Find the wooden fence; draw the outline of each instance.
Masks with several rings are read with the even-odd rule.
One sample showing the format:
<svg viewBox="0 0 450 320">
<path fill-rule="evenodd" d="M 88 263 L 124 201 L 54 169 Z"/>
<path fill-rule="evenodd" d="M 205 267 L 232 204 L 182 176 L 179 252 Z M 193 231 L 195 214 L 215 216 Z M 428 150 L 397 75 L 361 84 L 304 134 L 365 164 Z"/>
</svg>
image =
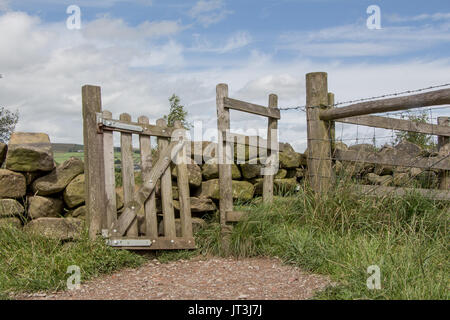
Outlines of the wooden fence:
<svg viewBox="0 0 450 320">
<path fill-rule="evenodd" d="M 333 161 L 359 162 L 393 166 L 397 166 L 443 170 L 441 177 L 440 190 L 414 189 L 425 196 L 440 200 L 450 200 L 450 155 L 446 154 L 420 159 L 406 159 L 392 155 L 358 152 L 354 150 L 333 150 L 334 142 L 334 122 L 360 125 L 395 130 L 423 133 L 438 136 L 438 148 L 442 148 L 449 141 L 450 133 L 450 122 L 448 117 L 438 117 L 438 124 L 420 123 L 407 120 L 370 115 L 376 113 L 382 113 L 424 107 L 450 104 L 450 89 L 446 89 L 401 97 L 358 103 L 339 108 L 334 108 L 334 94 L 328 92 L 327 73 L 320 72 L 306 74 L 307 123 L 308 145 L 308 175 L 311 186 L 316 192 L 326 192 L 333 184 L 335 177 L 333 170 Z M 382 194 L 392 194 L 403 195 L 411 189 L 377 186 L 358 186 L 358 190 L 366 193 L 371 192 Z"/>
<path fill-rule="evenodd" d="M 278 121 L 280 118 L 280 112 L 278 108 L 278 97 L 274 94 L 269 95 L 268 107 L 258 105 L 234 99 L 228 97 L 228 86 L 225 84 L 219 84 L 216 88 L 218 138 L 219 179 L 220 201 L 219 205 L 220 217 L 220 221 L 223 231 L 227 229 L 226 222 L 232 222 L 239 221 L 245 213 L 233 210 L 232 175 L 231 166 L 233 162 L 234 154 L 233 150 L 234 144 L 251 147 L 259 154 L 259 149 L 267 149 L 267 158 L 265 164 L 265 171 L 263 183 L 263 202 L 271 202 L 273 198 L 274 176 L 276 170 L 271 170 L 275 164 L 278 166 Z M 236 110 L 269 118 L 268 119 L 267 136 L 267 140 L 256 136 L 247 136 L 230 133 L 230 116 L 229 109 Z"/>
<path fill-rule="evenodd" d="M 139 117 L 137 122 L 132 122 L 130 114 L 122 113 L 117 121 L 113 119 L 110 111 L 102 111 L 100 87 L 87 85 L 82 88 L 86 188 L 89 231 L 90 238 L 96 238 L 100 232 L 108 239 L 109 245 L 122 248 L 139 249 L 195 249 L 192 227 L 185 141 L 185 132 L 180 123 L 176 123 L 174 128 L 168 127 L 163 119 L 156 120 L 156 125 L 150 124 L 146 116 Z M 120 132 L 121 158 L 124 204 L 124 209 L 118 214 L 116 203 L 113 132 Z M 177 235 L 173 203 L 171 169 L 170 165 L 173 160 L 176 165 L 178 190 L 179 194 L 181 235 Z M 132 134 L 139 135 L 140 161 L 143 183 L 139 189 L 135 191 L 135 183 L 132 138 Z M 164 235 L 159 236 L 156 200 L 157 181 L 160 180 L 162 216 Z M 151 145 L 151 136 L 157 137 L 159 159 L 153 164 Z M 142 208 L 144 213 L 145 234 L 139 232 L 137 216 Z"/>
</svg>

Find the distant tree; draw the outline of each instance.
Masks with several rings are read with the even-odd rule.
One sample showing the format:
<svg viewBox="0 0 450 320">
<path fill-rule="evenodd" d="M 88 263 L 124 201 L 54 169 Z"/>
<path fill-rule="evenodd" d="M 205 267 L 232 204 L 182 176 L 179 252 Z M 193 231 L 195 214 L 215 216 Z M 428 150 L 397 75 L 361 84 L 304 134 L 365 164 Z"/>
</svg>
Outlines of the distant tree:
<svg viewBox="0 0 450 320">
<path fill-rule="evenodd" d="M 188 113 L 184 108 L 184 106 L 180 104 L 180 99 L 177 95 L 173 94 L 169 99 L 170 105 L 170 110 L 169 114 L 164 116 L 165 121 L 166 120 L 169 127 L 173 127 L 175 121 L 179 120 L 182 124 L 185 129 L 190 129 L 193 125 L 187 121 L 187 117 Z"/>
<path fill-rule="evenodd" d="M 428 149 L 433 148 L 435 145 L 432 135 L 424 134 L 423 133 L 411 132 L 400 131 L 396 133 L 396 137 L 394 143 L 395 145 L 403 141 L 407 141 L 415 144 L 423 148 Z M 402 115 L 402 118 L 406 118 L 411 121 L 421 123 L 426 123 L 430 120 L 426 111 L 423 111 L 417 114 L 410 114 L 406 117 Z"/>
<path fill-rule="evenodd" d="M 0 142 L 6 143 L 10 140 L 10 136 L 14 130 L 19 118 L 19 116 L 18 111 L 14 112 L 12 112 L 3 107 L 0 107 Z"/>
</svg>

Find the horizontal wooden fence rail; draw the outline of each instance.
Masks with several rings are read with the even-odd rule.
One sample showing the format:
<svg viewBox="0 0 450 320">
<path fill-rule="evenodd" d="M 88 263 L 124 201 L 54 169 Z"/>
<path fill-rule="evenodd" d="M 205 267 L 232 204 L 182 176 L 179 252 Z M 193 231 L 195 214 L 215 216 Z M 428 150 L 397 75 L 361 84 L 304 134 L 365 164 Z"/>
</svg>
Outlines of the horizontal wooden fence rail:
<svg viewBox="0 0 450 320">
<path fill-rule="evenodd" d="M 281 118 L 280 114 L 280 110 L 277 108 L 270 108 L 238 100 L 230 98 L 224 97 L 224 107 L 227 108 L 241 111 L 254 114 L 263 116 L 276 119 L 280 119 Z"/>
<path fill-rule="evenodd" d="M 279 149 L 278 143 L 277 142 L 275 146 L 271 146 L 270 142 L 258 136 L 247 136 L 239 134 L 227 132 L 223 133 L 223 135 L 225 138 L 226 143 L 227 142 L 239 144 L 248 146 L 252 147 L 256 147 L 264 149 L 269 149 L 275 151 Z"/>
<path fill-rule="evenodd" d="M 410 188 L 390 187 L 384 186 L 362 185 L 355 185 L 354 189 L 356 193 L 378 196 L 394 196 L 401 197 L 411 193 L 417 193 L 425 197 L 433 200 L 444 201 L 450 201 L 450 192 L 445 190 L 428 189 L 414 188 Z"/>
<path fill-rule="evenodd" d="M 450 104 L 450 89 L 443 89 L 430 92 L 402 97 L 365 102 L 359 103 L 344 107 L 338 108 L 332 108 L 325 110 L 321 110 L 319 119 L 329 121 L 338 119 L 372 114 L 404 110 L 415 108 Z"/>
<path fill-rule="evenodd" d="M 352 150 L 336 150 L 334 154 L 334 159 L 341 161 L 360 162 L 384 165 L 410 167 L 427 169 L 450 170 L 450 157 L 446 156 L 438 156 L 426 158 L 420 158 L 416 157 L 410 158 L 404 158 L 398 157 L 395 153 L 391 154 L 384 154 L 363 152 Z"/>
<path fill-rule="evenodd" d="M 396 130 L 414 132 L 426 134 L 436 135 L 450 137 L 450 126 L 441 126 L 433 124 L 416 122 L 414 121 L 385 117 L 377 116 L 357 116 L 347 118 L 337 119 L 334 121 L 348 124 L 352 124 L 372 127 Z"/>
</svg>

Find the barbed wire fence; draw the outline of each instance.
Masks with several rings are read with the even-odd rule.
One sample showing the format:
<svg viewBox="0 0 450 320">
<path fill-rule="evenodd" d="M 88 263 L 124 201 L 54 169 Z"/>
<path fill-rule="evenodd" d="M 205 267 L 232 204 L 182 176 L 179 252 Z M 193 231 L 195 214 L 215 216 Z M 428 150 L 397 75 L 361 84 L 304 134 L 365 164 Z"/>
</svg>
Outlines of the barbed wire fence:
<svg viewBox="0 0 450 320">
<path fill-rule="evenodd" d="M 400 187 L 439 188 L 436 176 L 446 173 L 442 170 L 436 170 L 435 167 L 450 157 L 450 153 L 442 155 L 435 150 L 423 150 L 419 154 L 413 155 L 407 161 L 403 161 L 401 166 L 374 164 L 367 161 L 363 155 L 355 161 L 342 161 L 332 153 L 331 158 L 314 160 L 332 160 L 334 171 L 339 175 L 336 169 L 339 165 L 344 170 L 349 168 L 355 172 L 345 173 L 359 184 L 370 184 L 374 186 L 364 193 L 368 194 L 383 186 L 392 185 Z M 355 145 L 369 141 L 373 148 L 373 152 L 379 152 L 388 148 L 393 148 L 395 143 L 399 143 L 407 135 L 399 133 L 405 130 L 392 128 L 393 129 L 373 128 L 373 132 L 369 132 L 370 129 L 366 129 L 365 133 L 361 133 L 359 124 L 340 123 L 340 136 L 336 137 L 336 127 L 333 134 L 329 133 L 331 139 L 327 139 L 333 146 L 338 142 L 342 143 L 355 141 Z M 450 105 L 446 106 L 427 107 L 419 106 L 415 108 L 401 111 L 379 113 L 378 115 L 399 119 L 415 120 L 432 124 L 436 124 L 442 110 L 450 110 Z M 362 102 L 374 101 L 391 97 L 398 97 L 410 94 L 429 91 L 434 89 L 450 87 L 450 83 L 431 86 L 414 90 L 410 90 L 339 102 L 329 105 L 312 106 L 308 108 L 344 106 Z M 308 105 L 279 108 L 280 111 L 296 111 L 307 112 Z M 431 135 L 422 133 L 415 134 L 433 138 L 423 139 L 431 142 L 428 147 L 436 146 L 437 136 L 431 131 Z M 380 177 L 388 176 L 385 181 L 371 181 L 366 177 L 371 172 Z M 352 133 L 353 137 L 344 136 L 344 127 L 353 127 Z M 424 168 L 423 163 L 424 158 L 428 160 L 429 165 Z M 315 159 L 309 154 L 309 159 Z M 403 179 L 397 179 L 400 175 Z M 378 143 L 384 140 L 383 144 Z M 389 135 L 385 133 L 391 131 Z M 310 136 L 307 141 L 311 141 Z M 422 165 L 418 166 L 419 161 Z M 348 147 L 341 145 L 340 147 Z"/>
</svg>

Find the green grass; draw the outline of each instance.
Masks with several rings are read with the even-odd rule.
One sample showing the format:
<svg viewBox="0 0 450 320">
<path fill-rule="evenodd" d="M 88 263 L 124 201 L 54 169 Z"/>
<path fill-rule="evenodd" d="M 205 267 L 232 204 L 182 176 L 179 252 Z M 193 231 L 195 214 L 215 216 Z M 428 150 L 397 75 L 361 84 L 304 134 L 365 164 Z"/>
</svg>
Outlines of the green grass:
<svg viewBox="0 0 450 320">
<path fill-rule="evenodd" d="M 298 266 L 309 272 L 327 275 L 338 284 L 317 294 L 315 299 L 449 299 L 450 274 L 448 225 L 450 213 L 449 204 L 431 201 L 416 194 L 410 194 L 402 198 L 384 197 L 380 198 L 357 196 L 347 190 L 345 186 L 341 186 L 318 198 L 306 188 L 285 197 L 275 197 L 273 204 L 262 204 L 260 199 L 237 205 L 250 212 L 246 219 L 235 225 L 230 236 L 229 248 L 222 247 L 220 228 L 217 215 L 211 217 L 206 226 L 196 234 L 198 249 L 193 251 L 164 251 L 147 254 L 149 258 L 157 258 L 162 262 L 190 258 L 199 254 L 208 255 L 246 257 L 262 256 L 278 257 L 288 264 Z M 80 241 L 69 244 L 64 244 L 10 228 L 0 228 L 0 298 L 7 298 L 9 292 L 27 292 L 65 289 L 67 277 L 66 270 L 69 265 L 78 265 L 81 269 L 82 281 L 126 267 L 137 267 L 146 260 L 144 256 L 107 247 L 102 241 L 90 242 L 85 234 Z M 371 265 L 378 265 L 381 270 L 381 290 L 369 290 L 366 285 L 367 269 Z"/>
<path fill-rule="evenodd" d="M 146 260 L 141 256 L 128 251 L 117 250 L 105 245 L 104 241 L 100 240 L 93 242 L 88 240 L 87 234 L 83 234 L 82 238 L 78 241 L 64 244 L 59 241 L 51 240 L 35 235 L 27 233 L 9 226 L 1 226 L 0 231 L 0 299 L 7 299 L 10 293 L 62 290 L 66 289 L 66 282 L 70 274 L 66 273 L 68 265 L 78 265 L 81 270 L 81 282 L 85 280 L 126 267 L 137 267 Z"/>
<path fill-rule="evenodd" d="M 328 275 L 339 284 L 318 294 L 316 298 L 323 299 L 450 299 L 448 291 L 450 277 L 448 224 L 450 212 L 448 205 L 431 201 L 416 194 L 411 194 L 403 198 L 374 198 L 354 196 L 342 187 L 318 199 L 309 190 L 301 190 L 299 194 L 286 198 L 277 197 L 272 205 L 255 204 L 246 207 L 251 213 L 246 220 L 236 225 L 231 235 L 230 247 L 227 252 L 220 244 L 220 229 L 218 223 L 212 223 L 198 235 L 199 251 L 205 254 L 226 255 L 241 257 L 263 256 L 278 257 L 288 264 L 295 265 L 310 272 Z M 381 270 L 381 290 L 369 290 L 366 285 L 367 269 L 371 265 L 378 265 Z"/>
</svg>

